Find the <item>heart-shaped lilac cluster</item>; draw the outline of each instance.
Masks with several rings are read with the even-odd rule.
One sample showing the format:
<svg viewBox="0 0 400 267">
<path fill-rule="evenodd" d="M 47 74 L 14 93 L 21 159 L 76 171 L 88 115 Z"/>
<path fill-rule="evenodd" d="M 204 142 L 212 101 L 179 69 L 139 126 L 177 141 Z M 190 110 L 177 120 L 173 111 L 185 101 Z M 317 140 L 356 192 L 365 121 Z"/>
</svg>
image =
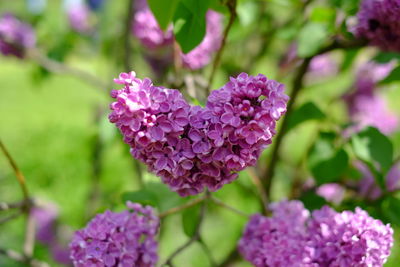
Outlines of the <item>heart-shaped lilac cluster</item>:
<svg viewBox="0 0 400 267">
<path fill-rule="evenodd" d="M 243 73 L 234 78 L 230 78 L 229 82 L 220 89 L 212 92 L 208 99 L 206 107 L 194 106 L 189 105 L 178 90 L 154 86 L 149 78 L 143 80 L 136 78 L 135 72 L 121 74 L 114 82 L 124 85 L 123 90 L 113 90 L 110 95 L 117 100 L 111 104 L 112 113 L 108 117 L 119 128 L 124 137 L 124 141 L 130 145 L 132 155 L 146 164 L 152 172 L 161 177 L 163 182 L 182 196 L 195 195 L 207 188 L 211 191 L 215 191 L 237 178 L 237 172 L 247 167 L 255 164 L 263 149 L 270 144 L 275 132 L 276 121 L 285 113 L 288 96 L 284 94 L 284 85 L 272 80 L 268 80 L 264 75 L 250 76 Z"/>
</svg>

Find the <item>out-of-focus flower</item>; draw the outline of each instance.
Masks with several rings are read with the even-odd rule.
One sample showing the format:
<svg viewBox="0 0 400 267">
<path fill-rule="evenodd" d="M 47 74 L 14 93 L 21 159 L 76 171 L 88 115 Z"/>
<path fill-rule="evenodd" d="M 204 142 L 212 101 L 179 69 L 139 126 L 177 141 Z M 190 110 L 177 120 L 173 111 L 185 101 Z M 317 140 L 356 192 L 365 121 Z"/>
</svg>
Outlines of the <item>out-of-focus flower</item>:
<svg viewBox="0 0 400 267">
<path fill-rule="evenodd" d="M 92 26 L 90 23 L 90 12 L 87 6 L 83 3 L 79 3 L 72 5 L 72 4 L 67 7 L 67 14 L 69 23 L 72 29 L 79 33 L 87 34 L 88 33 L 92 30 Z"/>
<path fill-rule="evenodd" d="M 105 0 L 87 0 L 86 2 L 90 9 L 96 11 L 102 8 L 104 5 Z"/>
<path fill-rule="evenodd" d="M 3 14 L 0 18 L 0 52 L 4 55 L 13 55 L 22 59 L 25 55 L 26 50 L 35 46 L 36 40 L 35 34 L 31 26 L 18 20 L 16 17 L 10 14 Z"/>
<path fill-rule="evenodd" d="M 361 3 L 360 8 L 357 14 L 358 23 L 352 30 L 358 37 L 367 39 L 372 45 L 376 45 L 383 50 L 388 51 L 400 52 L 400 22 L 399 18 L 400 14 L 400 0 L 363 0 Z"/>
<path fill-rule="evenodd" d="M 130 209 L 117 213 L 109 211 L 99 214 L 89 222 L 85 228 L 76 232 L 70 245 L 71 253 L 71 257 L 75 267 L 100 266 L 135 266 L 150 267 L 155 266 L 158 259 L 157 252 L 158 243 L 155 239 L 159 228 L 159 220 L 150 206 L 143 207 L 139 204 L 128 202 L 126 206 Z"/>
<path fill-rule="evenodd" d="M 197 194 L 207 188 L 211 191 L 215 191 L 238 177 L 236 172 L 255 164 L 263 149 L 271 143 L 271 139 L 275 132 L 276 121 L 286 112 L 286 105 L 288 98 L 284 93 L 284 85 L 269 79 L 262 75 L 250 76 L 244 73 L 235 78 L 231 77 L 229 82 L 220 89 L 212 92 L 209 97 L 205 108 L 189 105 L 179 91 L 154 86 L 149 79 L 141 80 L 137 78 L 135 72 L 121 74 L 114 82 L 125 85 L 123 89 L 118 91 L 114 90 L 110 95 L 117 100 L 111 106 L 112 112 L 109 116 L 110 121 L 119 128 L 124 137 L 124 141 L 130 145 L 132 155 L 143 162 L 173 190 L 183 196 Z"/>
<path fill-rule="evenodd" d="M 320 186 L 316 189 L 316 193 L 327 201 L 331 202 L 335 204 L 340 204 L 342 201 L 344 197 L 345 190 L 341 185 L 334 183 L 327 183 L 329 184 L 324 184 Z"/>
<path fill-rule="evenodd" d="M 388 135 L 395 131 L 399 125 L 398 115 L 389 110 L 386 100 L 376 91 L 378 82 L 386 77 L 390 73 L 393 68 L 393 63 L 380 64 L 369 62 L 360 67 L 357 72 L 353 92 L 344 96 L 351 119 L 355 125 L 348 131 L 351 132 L 358 131 L 367 126 L 372 126 L 378 128 L 383 133 Z"/>
<path fill-rule="evenodd" d="M 171 24 L 165 32 L 161 30 L 153 14 L 147 4 L 147 1 L 143 0 L 135 4 L 135 10 L 136 8 L 132 29 L 133 33 L 147 49 L 154 51 L 151 54 L 155 53 L 156 58 L 160 58 L 160 54 L 159 50 L 163 49 L 171 53 L 172 53 L 173 35 L 172 26 Z M 213 53 L 219 49 L 222 41 L 222 16 L 215 11 L 209 10 L 206 14 L 206 33 L 201 43 L 195 48 L 187 54 L 181 53 L 181 59 L 184 67 L 194 70 L 201 68 L 208 64 L 211 60 Z M 166 57 L 164 52 L 162 58 L 167 58 L 172 59 L 172 55 Z"/>
<path fill-rule="evenodd" d="M 259 215 L 252 216 L 244 231 L 243 235 L 238 245 L 240 253 L 249 261 L 257 267 L 288 267 L 349 266 L 381 266 L 386 262 L 393 244 L 393 230 L 389 225 L 385 225 L 380 221 L 374 219 L 361 209 L 357 207 L 355 212 L 347 211 L 340 213 L 336 212 L 327 206 L 310 214 L 299 201 L 286 201 L 270 206 L 273 214 L 270 218 Z"/>
<path fill-rule="evenodd" d="M 30 12 L 34 14 L 42 14 L 45 9 L 47 5 L 47 0 L 26 0 L 27 7 L 29 11 Z"/>
<path fill-rule="evenodd" d="M 356 166 L 361 173 L 362 177 L 359 184 L 359 193 L 362 197 L 373 200 L 379 198 L 382 194 L 380 187 L 376 184 L 374 176 L 366 165 L 360 162 L 356 162 Z M 400 164 L 398 163 L 393 165 L 386 175 L 385 180 L 386 190 L 390 192 L 400 189 Z"/>
<path fill-rule="evenodd" d="M 333 59 L 332 55 L 328 54 L 323 54 L 315 57 L 311 60 L 308 71 L 308 79 L 319 79 L 334 76 L 338 71 L 338 66 L 337 62 Z"/>
</svg>

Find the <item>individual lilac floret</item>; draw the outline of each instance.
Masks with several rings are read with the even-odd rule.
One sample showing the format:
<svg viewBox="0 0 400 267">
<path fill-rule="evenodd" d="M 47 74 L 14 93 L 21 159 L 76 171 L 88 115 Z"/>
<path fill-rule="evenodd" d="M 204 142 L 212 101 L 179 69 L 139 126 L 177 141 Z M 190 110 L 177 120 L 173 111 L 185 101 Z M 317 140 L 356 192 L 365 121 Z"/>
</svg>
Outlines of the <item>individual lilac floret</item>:
<svg viewBox="0 0 400 267">
<path fill-rule="evenodd" d="M 4 55 L 13 55 L 20 58 L 24 58 L 26 49 L 31 48 L 35 46 L 36 40 L 35 34 L 31 26 L 27 24 L 22 22 L 12 15 L 10 14 L 3 14 L 0 18 L 0 52 Z"/>
<path fill-rule="evenodd" d="M 317 195 L 321 196 L 322 197 L 327 201 L 331 202 L 337 205 L 341 203 L 344 197 L 345 190 L 341 185 L 334 183 L 327 183 L 329 184 L 324 184 L 318 187 L 316 190 Z"/>
<path fill-rule="evenodd" d="M 208 64 L 211 60 L 213 54 L 220 48 L 222 40 L 222 16 L 218 13 L 211 10 L 206 13 L 206 33 L 204 38 L 202 42 L 195 48 L 187 54 L 182 54 L 182 61 L 184 66 L 192 70 L 201 68 Z"/>
<path fill-rule="evenodd" d="M 293 267 L 350 266 L 365 266 L 378 267 L 384 264 L 390 254 L 390 250 L 393 245 L 393 230 L 389 225 L 385 225 L 380 221 L 374 219 L 361 209 L 357 207 L 355 212 L 347 211 L 340 213 L 336 212 L 327 206 L 313 212 L 311 217 L 300 201 L 286 201 L 271 206 L 273 215 L 269 218 L 257 214 L 252 216 L 244 231 L 238 246 L 243 257 L 257 267 Z"/>
<path fill-rule="evenodd" d="M 136 78 L 135 72 L 121 74 L 114 82 L 125 85 L 122 90 L 114 90 L 111 94 L 116 100 L 111 106 L 112 112 L 109 116 L 110 121 L 119 128 L 124 137 L 124 141 L 131 146 L 131 155 L 143 162 L 173 190 L 184 196 L 197 194 L 207 188 L 211 191 L 215 191 L 237 178 L 237 172 L 247 167 L 255 164 L 263 149 L 271 143 L 271 139 L 275 133 L 275 123 L 286 111 L 286 103 L 289 99 L 284 93 L 284 85 L 269 79 L 262 75 L 252 76 L 242 73 L 236 78 L 231 78 L 229 82 L 220 89 L 212 92 L 205 108 L 189 105 L 179 91 L 156 86 L 148 79 L 143 80 Z"/>
<path fill-rule="evenodd" d="M 273 206 L 273 214 L 271 218 L 265 217 L 259 214 L 253 215 L 246 227 L 238 245 L 238 249 L 245 259 L 257 267 L 296 267 L 304 266 L 309 258 L 309 253 L 305 248 L 307 244 L 305 221 L 309 218 L 309 213 L 300 201 L 286 201 Z"/>
<path fill-rule="evenodd" d="M 358 24 L 354 27 L 353 31 L 358 37 L 367 39 L 372 45 L 376 45 L 383 50 L 389 51 L 400 52 L 400 0 L 363 0 L 357 15 L 358 20 Z"/>
<path fill-rule="evenodd" d="M 155 266 L 158 259 L 157 252 L 157 248 L 158 244 L 155 238 L 157 234 L 159 226 L 159 220 L 150 206 L 143 207 L 139 204 L 128 202 L 126 206 L 130 209 L 118 213 L 107 211 L 98 215 L 90 221 L 85 228 L 76 232 L 70 245 L 71 253 L 71 258 L 75 267 L 85 267 L 89 266 L 108 267 L 126 267 L 137 266 L 146 267 Z"/>
<path fill-rule="evenodd" d="M 77 3 L 79 4 L 74 4 L 68 7 L 67 10 L 68 20 L 71 27 L 76 32 L 85 34 L 91 31 L 92 27 L 90 23 L 90 12 L 87 6 L 83 3 Z"/>
<path fill-rule="evenodd" d="M 363 197 L 368 199 L 375 200 L 381 196 L 382 194 L 381 188 L 376 184 L 374 176 L 366 165 L 361 162 L 357 162 L 355 165 L 362 175 L 362 179 L 360 180 L 359 187 L 359 194 Z M 386 189 L 389 193 L 400 189 L 400 163 L 396 163 L 398 164 L 393 165 L 386 175 L 385 181 Z"/>
<path fill-rule="evenodd" d="M 383 266 L 390 254 L 391 247 L 393 246 L 393 229 L 388 225 L 384 225 L 381 221 L 373 219 L 368 213 L 357 207 L 355 212 L 345 211 L 338 213 L 325 205 L 321 210 L 313 211 L 312 217 L 308 223 L 309 235 L 309 246 L 313 248 L 313 253 L 312 262 L 318 264 L 315 266 L 375 266 L 373 267 Z"/>
</svg>

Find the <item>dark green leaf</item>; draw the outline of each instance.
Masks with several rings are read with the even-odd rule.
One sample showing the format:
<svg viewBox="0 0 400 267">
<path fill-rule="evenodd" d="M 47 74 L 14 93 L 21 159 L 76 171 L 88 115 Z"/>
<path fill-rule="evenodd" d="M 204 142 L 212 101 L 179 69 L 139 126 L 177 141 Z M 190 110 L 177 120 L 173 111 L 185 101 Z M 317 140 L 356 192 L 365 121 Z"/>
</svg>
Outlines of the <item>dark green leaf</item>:
<svg viewBox="0 0 400 267">
<path fill-rule="evenodd" d="M 343 71 L 343 70 L 347 70 L 352 64 L 354 61 L 360 50 L 361 49 L 349 49 L 344 51 L 345 54 L 343 62 L 340 69 Z"/>
<path fill-rule="evenodd" d="M 321 47 L 324 43 L 326 39 L 329 34 L 325 25 L 320 23 L 316 23 L 308 22 L 300 31 L 298 37 L 298 55 L 301 57 L 307 57 L 312 55 L 316 53 Z"/>
<path fill-rule="evenodd" d="M 391 223 L 395 224 L 398 226 L 400 226 L 400 199 L 397 198 L 392 196 L 390 196 L 386 198 L 382 204 L 383 212 L 385 216 L 389 219 Z"/>
<path fill-rule="evenodd" d="M 198 45 L 200 44 L 204 37 L 206 30 L 206 20 L 205 16 L 209 5 L 209 0 L 196 1 L 198 0 L 181 0 L 178 4 L 176 10 L 173 20 L 174 20 L 174 31 L 175 37 L 177 41 L 181 47 L 183 53 L 188 53 Z"/>
<path fill-rule="evenodd" d="M 349 158 L 346 151 L 342 148 L 336 149 L 334 146 L 334 133 L 321 133 L 319 137 L 311 150 L 308 163 L 309 168 L 318 185 L 338 181 L 336 180 L 347 171 L 349 164 Z"/>
<path fill-rule="evenodd" d="M 186 202 L 188 198 L 183 198 L 179 196 L 176 192 L 172 192 L 165 184 L 158 182 L 149 182 L 151 183 L 146 183 L 145 186 L 146 190 L 154 195 L 155 195 L 157 201 L 157 205 L 160 212 L 162 212 L 174 207 L 181 205 L 185 202 Z"/>
<path fill-rule="evenodd" d="M 395 59 L 400 60 L 400 55 L 399 53 L 385 52 L 380 52 L 378 55 L 373 58 L 373 61 L 380 63 L 387 63 Z"/>
<path fill-rule="evenodd" d="M 303 122 L 310 120 L 317 120 L 324 119 L 325 115 L 315 104 L 311 102 L 307 102 L 292 112 L 288 119 L 288 123 L 287 130 L 288 131 L 295 127 Z"/>
<path fill-rule="evenodd" d="M 390 140 L 384 135 L 375 128 L 369 127 L 357 134 L 352 137 L 351 142 L 355 153 L 357 157 L 373 166 L 379 164 L 382 169 L 382 173 L 385 174 L 387 170 L 391 167 L 393 159 L 393 146 Z"/>
<path fill-rule="evenodd" d="M 194 206 L 184 210 L 182 213 L 182 222 L 184 233 L 189 237 L 193 237 L 196 232 L 200 218 L 201 207 L 200 205 L 196 205 Z"/>
<path fill-rule="evenodd" d="M 326 200 L 314 192 L 309 190 L 309 191 L 304 192 L 299 199 L 301 201 L 302 201 L 305 207 L 310 210 L 320 209 L 323 205 L 327 204 Z"/>
<path fill-rule="evenodd" d="M 397 66 L 397 67 L 393 69 L 391 73 L 384 79 L 379 83 L 381 84 L 387 84 L 395 81 L 399 81 L 400 79 L 400 66 Z"/>
<path fill-rule="evenodd" d="M 168 1 L 162 0 L 148 0 L 148 4 L 158 23 L 161 28 L 161 29 L 166 30 L 171 21 L 176 10 L 178 4 L 180 0 L 172 0 Z"/>
<path fill-rule="evenodd" d="M 145 189 L 143 189 L 143 190 L 131 192 L 127 192 L 122 195 L 122 198 L 124 202 L 129 201 L 146 205 L 157 206 L 158 203 L 157 196 L 153 193 Z"/>
</svg>

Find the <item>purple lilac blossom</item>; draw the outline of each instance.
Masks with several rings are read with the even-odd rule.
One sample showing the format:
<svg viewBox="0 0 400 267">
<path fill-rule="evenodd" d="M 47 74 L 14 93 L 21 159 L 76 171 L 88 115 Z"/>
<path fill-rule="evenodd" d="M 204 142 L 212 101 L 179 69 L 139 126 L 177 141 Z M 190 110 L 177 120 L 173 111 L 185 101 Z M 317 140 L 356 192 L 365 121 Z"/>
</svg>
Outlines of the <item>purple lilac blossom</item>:
<svg viewBox="0 0 400 267">
<path fill-rule="evenodd" d="M 136 10 L 132 27 L 133 33 L 145 47 L 156 53 L 156 58 L 160 57 L 159 50 L 165 50 L 172 53 L 173 35 L 172 25 L 170 25 L 166 31 L 162 31 L 157 22 L 146 1 L 142 0 L 135 3 L 135 8 Z M 202 68 L 210 62 L 213 54 L 215 52 L 219 49 L 222 41 L 222 16 L 215 11 L 209 10 L 206 14 L 206 32 L 203 41 L 195 48 L 187 54 L 181 53 L 181 58 L 183 66 L 189 69 L 193 70 Z M 167 57 L 164 52 L 162 57 L 172 59 L 172 55 Z"/>
<path fill-rule="evenodd" d="M 363 0 L 361 3 L 360 8 L 357 14 L 358 23 L 352 30 L 358 37 L 367 39 L 371 44 L 377 46 L 383 50 L 388 51 L 400 52 L 400 0 Z"/>
<path fill-rule="evenodd" d="M 34 218 L 36 226 L 36 239 L 42 243 L 48 245 L 53 244 L 56 239 L 56 221 L 59 215 L 57 206 L 51 203 L 44 203 L 46 204 L 34 205 L 31 211 L 31 215 Z"/>
<path fill-rule="evenodd" d="M 36 40 L 35 34 L 31 26 L 18 20 L 16 17 L 10 14 L 3 14 L 0 18 L 0 52 L 4 55 L 13 55 L 20 58 L 24 58 L 26 50 L 35 46 Z"/>
<path fill-rule="evenodd" d="M 373 175 L 367 166 L 361 162 L 356 162 L 356 167 L 362 173 L 362 178 L 359 183 L 359 194 L 363 197 L 368 199 L 375 200 L 381 196 L 382 192 L 380 188 L 376 183 Z M 387 191 L 392 192 L 400 189 L 400 163 L 394 164 L 386 175 L 385 181 L 386 189 Z"/>
<path fill-rule="evenodd" d="M 377 128 L 383 133 L 388 135 L 394 132 L 398 128 L 399 124 L 398 116 L 389 109 L 385 99 L 380 94 L 376 92 L 378 87 L 377 83 L 386 77 L 390 73 L 394 66 L 393 62 L 385 64 L 380 64 L 369 62 L 364 64 L 357 70 L 356 79 L 354 86 L 354 91 L 344 97 L 346 102 L 351 119 L 355 125 L 348 131 L 351 132 L 358 131 L 367 126 L 372 126 Z"/>
<path fill-rule="evenodd" d="M 110 122 L 115 123 L 123 135 L 126 143 L 130 145 L 132 155 L 147 165 L 150 171 L 161 177 L 162 181 L 182 196 L 198 194 L 207 188 L 211 191 L 215 191 L 236 179 L 238 171 L 255 164 L 263 149 L 271 143 L 271 139 L 275 134 L 275 123 L 286 111 L 286 105 L 288 98 L 284 93 L 284 85 L 272 80 L 268 80 L 264 75 L 251 76 L 243 73 L 232 79 L 220 89 L 212 92 L 209 97 L 205 108 L 198 106 L 190 106 L 178 90 L 154 86 L 150 79 L 137 79 L 135 72 L 121 74 L 114 82 L 124 85 L 123 90 L 112 90 L 111 95 L 117 101 L 111 104 L 112 111 L 109 116 Z"/>
<path fill-rule="evenodd" d="M 344 197 L 345 190 L 341 185 L 334 183 L 327 183 L 329 184 L 324 184 L 318 187 L 316 190 L 317 195 L 321 196 L 322 197 L 327 201 L 331 202 L 337 205 L 341 203 Z"/>
<path fill-rule="evenodd" d="M 293 267 L 350 266 L 365 266 L 378 267 L 384 264 L 390 254 L 390 250 L 393 245 L 393 230 L 389 225 L 385 225 L 380 221 L 374 219 L 361 209 L 357 207 L 355 212 L 347 211 L 339 213 L 326 206 L 313 212 L 311 216 L 300 201 L 285 201 L 271 206 L 272 217 L 267 217 L 257 214 L 252 216 L 244 231 L 243 235 L 238 245 L 239 250 L 243 257 L 257 267 Z"/>
<path fill-rule="evenodd" d="M 70 245 L 71 253 L 71 258 L 75 267 L 85 267 L 89 266 L 106 267 L 128 267 L 135 266 L 148 267 L 155 266 L 158 259 L 157 252 L 158 243 L 155 238 L 157 234 L 159 226 L 159 220 L 150 206 L 144 207 L 137 203 L 127 202 L 128 210 L 117 213 L 109 211 L 99 214 L 89 222 L 85 228 L 76 232 Z"/>
<path fill-rule="evenodd" d="M 315 57 L 311 60 L 308 71 L 308 76 L 312 76 L 309 78 L 318 79 L 333 76 L 338 72 L 338 65 L 336 61 L 334 60 L 330 54 L 323 54 Z"/>
<path fill-rule="evenodd" d="M 72 29 L 77 32 L 85 34 L 91 31 L 92 27 L 90 23 L 90 12 L 87 6 L 83 3 L 78 3 L 74 4 L 71 4 L 67 9 L 67 14 L 69 23 Z"/>
</svg>

